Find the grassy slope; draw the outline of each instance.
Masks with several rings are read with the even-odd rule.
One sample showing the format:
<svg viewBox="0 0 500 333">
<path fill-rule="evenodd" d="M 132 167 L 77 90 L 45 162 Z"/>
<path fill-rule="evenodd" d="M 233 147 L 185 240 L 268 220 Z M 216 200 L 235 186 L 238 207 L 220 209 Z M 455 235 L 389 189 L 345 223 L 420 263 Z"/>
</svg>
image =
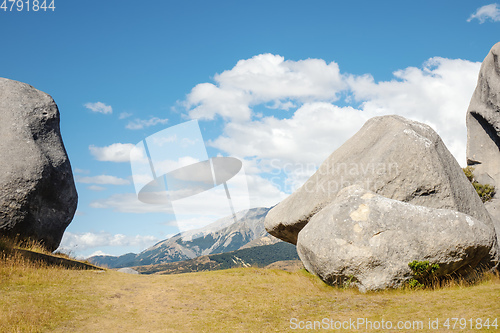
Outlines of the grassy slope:
<svg viewBox="0 0 500 333">
<path fill-rule="evenodd" d="M 292 273 L 276 270 L 252 268 L 241 268 L 219 271 L 173 275 L 132 275 L 109 271 L 102 273 L 39 267 L 12 261 L 0 263 L 0 332 L 212 332 L 279 332 L 290 331 L 290 318 L 295 317 L 301 320 L 321 320 L 326 317 L 341 320 L 363 317 L 373 320 L 422 320 L 427 323 L 428 318 L 465 317 L 500 318 L 500 279 L 496 277 L 473 287 L 450 287 L 438 290 L 410 291 L 400 290 L 366 294 L 329 287 L 316 278 L 303 271 Z"/>
</svg>

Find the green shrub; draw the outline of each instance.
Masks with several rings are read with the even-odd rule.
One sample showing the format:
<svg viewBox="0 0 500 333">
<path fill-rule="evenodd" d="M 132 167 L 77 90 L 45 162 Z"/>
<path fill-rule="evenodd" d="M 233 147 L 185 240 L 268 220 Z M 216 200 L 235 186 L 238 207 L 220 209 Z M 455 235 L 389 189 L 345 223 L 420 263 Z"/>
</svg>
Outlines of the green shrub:
<svg viewBox="0 0 500 333">
<path fill-rule="evenodd" d="M 470 166 L 465 167 L 467 168 L 463 168 L 463 170 L 466 176 L 471 183 L 474 183 L 475 181 L 473 173 L 474 168 Z"/>
<path fill-rule="evenodd" d="M 473 186 L 483 202 L 487 202 L 487 201 L 491 200 L 495 193 L 495 187 L 490 185 L 486 184 L 473 183 Z"/>
<path fill-rule="evenodd" d="M 427 285 L 430 284 L 435 277 L 435 273 L 439 268 L 439 264 L 430 264 L 429 261 L 420 261 L 414 260 L 408 264 L 413 273 L 413 278 L 408 282 L 408 286 L 412 289 L 419 289 L 423 288 Z"/>
<path fill-rule="evenodd" d="M 465 167 L 467 168 L 463 168 L 463 170 L 465 174 L 468 179 L 472 184 L 483 203 L 488 201 L 492 199 L 496 192 L 495 187 L 488 184 L 481 184 L 476 181 L 473 173 L 474 169 L 473 167 L 469 166 Z"/>
</svg>

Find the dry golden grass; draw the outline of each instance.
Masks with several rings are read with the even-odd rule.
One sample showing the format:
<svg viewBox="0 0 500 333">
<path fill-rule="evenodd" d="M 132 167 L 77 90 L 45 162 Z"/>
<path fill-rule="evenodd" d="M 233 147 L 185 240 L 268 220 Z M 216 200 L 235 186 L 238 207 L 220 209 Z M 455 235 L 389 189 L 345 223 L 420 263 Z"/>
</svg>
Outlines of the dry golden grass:
<svg viewBox="0 0 500 333">
<path fill-rule="evenodd" d="M 59 321 L 72 318 L 81 311 L 92 313 L 93 309 L 87 305 L 91 304 L 97 304 L 99 297 L 88 290 L 89 282 L 92 283 L 92 275 L 84 276 L 78 271 L 70 270 L 60 267 L 48 267 L 41 263 L 36 263 L 28 261 L 17 255 L 0 258 L 0 318 L 0 332 L 38 332 L 51 331 Z"/>
<path fill-rule="evenodd" d="M 328 286 L 315 277 L 302 270 L 291 273 L 279 270 L 250 268 L 240 268 L 231 270 L 171 275 L 132 275 L 111 271 L 102 272 L 69 270 L 28 263 L 19 258 L 4 258 L 0 263 L 0 332 L 272 332 L 307 331 L 290 329 L 291 317 L 301 321 L 322 321 L 324 317 L 342 321 L 351 319 L 366 318 L 371 321 L 388 320 L 395 324 L 399 321 L 423 321 L 425 329 L 419 331 L 428 331 L 428 318 L 440 319 L 440 329 L 432 332 L 446 332 L 442 324 L 446 318 L 500 318 L 500 278 L 494 275 L 474 286 L 453 285 L 434 290 L 395 290 L 364 294 L 351 289 L 341 289 Z"/>
</svg>

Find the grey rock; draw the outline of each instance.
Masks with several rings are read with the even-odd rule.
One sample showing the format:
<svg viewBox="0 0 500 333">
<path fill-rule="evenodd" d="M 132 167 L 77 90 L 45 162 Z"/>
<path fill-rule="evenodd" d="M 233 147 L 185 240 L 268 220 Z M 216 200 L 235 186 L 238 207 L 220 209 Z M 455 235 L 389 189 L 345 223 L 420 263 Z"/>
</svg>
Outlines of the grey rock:
<svg viewBox="0 0 500 333">
<path fill-rule="evenodd" d="M 340 191 L 336 199 L 314 216 L 298 235 L 297 251 L 306 269 L 330 284 L 341 284 L 350 283 L 361 291 L 376 290 L 399 287 L 413 277 L 408 264 L 414 260 L 423 261 L 427 260 L 432 264 L 440 264 L 435 276 L 440 277 L 454 273 L 466 276 L 474 270 L 483 259 L 488 257 L 492 248 L 497 246 L 495 234 L 489 225 L 473 217 L 452 210 L 423 207 L 386 198 L 357 186 L 351 186 Z"/>
<path fill-rule="evenodd" d="M 285 241 L 296 244 L 298 233 L 314 215 L 334 200 L 340 189 L 355 184 L 389 198 L 432 208 L 443 208 L 455 210 L 467 214 L 492 226 L 493 222 L 473 187 L 465 176 L 461 168 L 435 131 L 427 125 L 398 116 L 384 116 L 370 119 L 356 134 L 335 151 L 324 161 L 315 174 L 308 179 L 303 186 L 272 209 L 268 214 L 265 221 L 266 230 L 271 234 Z"/>
<path fill-rule="evenodd" d="M 485 206 L 492 218 L 496 233 L 497 237 L 497 241 L 500 246 L 500 199 L 494 197 L 494 198 L 489 201 L 485 203 Z"/>
<path fill-rule="evenodd" d="M 470 102 L 466 117 L 467 129 L 467 164 L 474 167 L 474 173 L 476 180 L 480 183 L 493 185 L 498 187 L 500 184 L 500 66 L 498 58 L 500 54 L 500 43 L 496 43 L 492 48 L 482 63 L 476 88 Z"/>
<path fill-rule="evenodd" d="M 130 274 L 139 274 L 139 272 L 129 267 L 125 267 L 125 268 L 118 269 L 117 272 L 125 273 Z"/>
<path fill-rule="evenodd" d="M 77 206 L 77 194 L 69 160 L 62 141 L 59 125 L 59 111 L 53 99 L 47 94 L 38 90 L 27 84 L 0 77 L 0 234 L 10 236 L 19 235 L 20 238 L 30 238 L 41 241 L 50 250 L 56 250 L 66 228 L 72 220 Z"/>
<path fill-rule="evenodd" d="M 466 117 L 467 129 L 467 164 L 474 167 L 474 175 L 476 180 L 482 184 L 489 184 L 495 186 L 498 192 L 500 189 L 500 66 L 498 58 L 500 54 L 500 43 L 496 43 L 492 48 L 482 63 L 476 88 L 470 102 Z M 498 240 L 500 243 L 500 199 L 494 198 L 490 201 L 484 204 L 492 217 L 495 225 Z"/>
</svg>

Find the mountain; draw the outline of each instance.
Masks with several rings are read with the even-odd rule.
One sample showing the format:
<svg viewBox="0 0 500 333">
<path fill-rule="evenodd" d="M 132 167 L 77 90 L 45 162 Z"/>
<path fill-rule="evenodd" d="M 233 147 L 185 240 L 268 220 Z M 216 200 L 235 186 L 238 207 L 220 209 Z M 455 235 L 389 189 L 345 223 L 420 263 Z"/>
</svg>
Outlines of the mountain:
<svg viewBox="0 0 500 333">
<path fill-rule="evenodd" d="M 236 213 L 236 223 L 232 215 L 218 220 L 211 224 L 201 228 L 180 233 L 166 240 L 160 242 L 138 254 L 129 253 L 118 257 L 110 256 L 94 256 L 87 259 L 91 263 L 112 268 L 118 268 L 134 266 L 152 265 L 182 261 L 206 255 L 229 252 L 237 250 L 248 244 L 255 246 L 273 244 L 280 241 L 267 233 L 264 227 L 264 220 L 270 208 L 255 208 L 247 211 Z"/>
<path fill-rule="evenodd" d="M 292 266 L 296 269 L 301 267 L 298 255 L 294 245 L 280 241 L 274 244 L 254 247 L 223 253 L 200 256 L 196 258 L 184 261 L 134 267 L 132 268 L 142 274 L 176 274 L 192 272 L 207 271 L 226 269 L 238 267 L 265 267 L 274 263 L 278 263 L 275 268 L 280 269 Z"/>
</svg>

